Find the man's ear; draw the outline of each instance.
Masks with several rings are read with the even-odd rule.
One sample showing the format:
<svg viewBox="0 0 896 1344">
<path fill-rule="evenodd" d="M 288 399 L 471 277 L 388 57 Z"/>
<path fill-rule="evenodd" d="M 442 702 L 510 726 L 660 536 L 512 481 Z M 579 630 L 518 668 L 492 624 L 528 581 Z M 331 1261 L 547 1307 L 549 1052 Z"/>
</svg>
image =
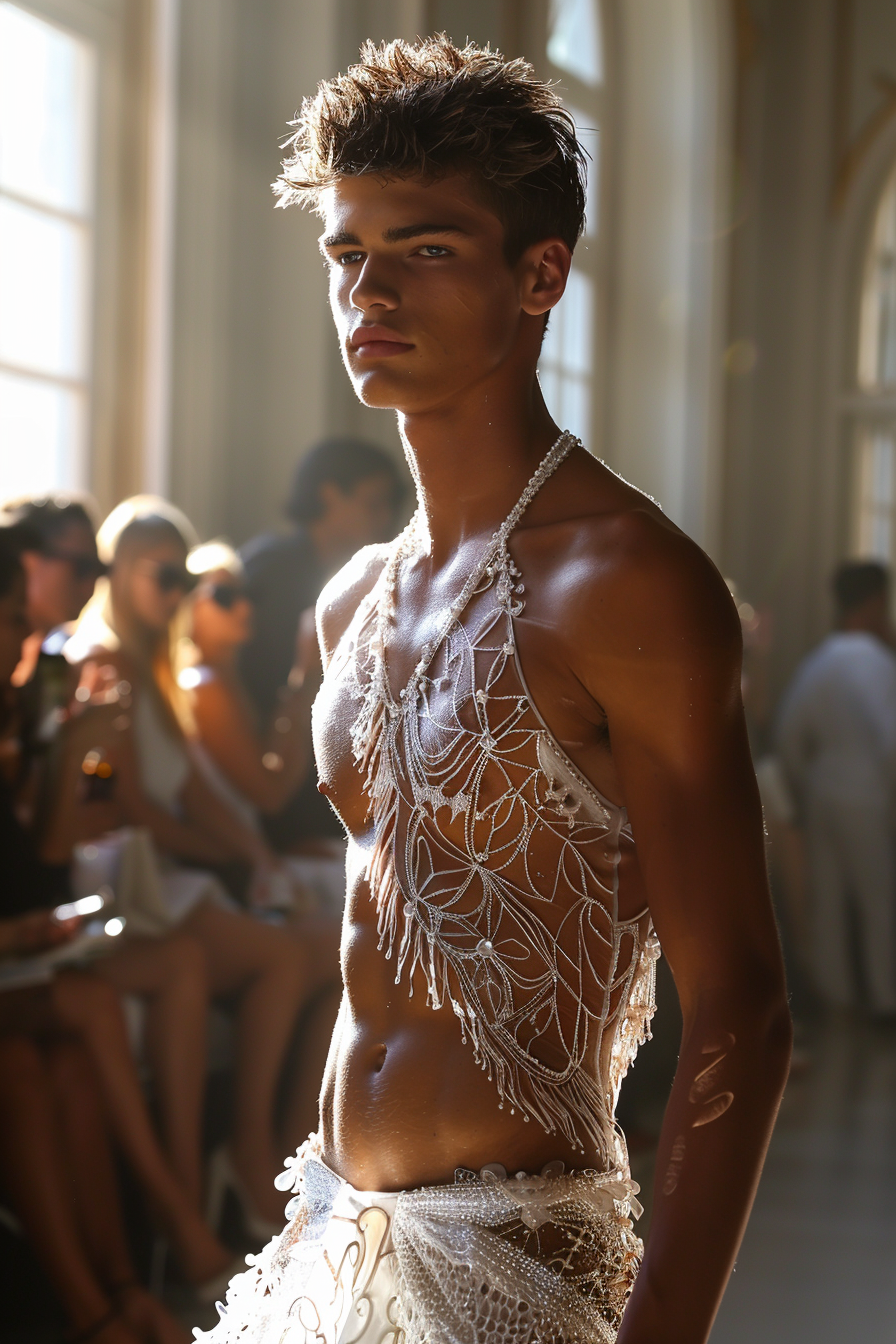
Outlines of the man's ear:
<svg viewBox="0 0 896 1344">
<path fill-rule="evenodd" d="M 525 250 L 517 265 L 521 291 L 521 305 L 524 311 L 535 316 L 545 314 L 557 304 L 564 293 L 572 260 L 571 250 L 562 239 L 551 238 L 532 245 Z"/>
</svg>

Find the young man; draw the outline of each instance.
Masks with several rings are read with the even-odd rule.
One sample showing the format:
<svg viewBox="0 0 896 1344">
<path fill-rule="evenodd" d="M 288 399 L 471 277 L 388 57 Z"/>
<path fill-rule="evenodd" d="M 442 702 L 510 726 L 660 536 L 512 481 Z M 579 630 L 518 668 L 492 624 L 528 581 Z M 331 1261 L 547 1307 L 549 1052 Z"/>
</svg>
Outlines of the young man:
<svg viewBox="0 0 896 1344">
<path fill-rule="evenodd" d="M 283 1183 L 298 1190 L 285 1232 L 234 1285 L 215 1340 L 559 1341 L 698 1344 L 706 1339 L 740 1241 L 787 1071 L 791 1035 L 778 943 L 766 886 L 761 818 L 739 699 L 740 628 L 724 584 L 707 558 L 651 503 L 557 429 L 541 396 L 535 370 L 548 313 L 561 299 L 584 213 L 583 161 L 570 118 L 528 65 L 441 38 L 363 50 L 361 62 L 306 101 L 280 187 L 282 202 L 312 203 L 323 216 L 332 308 L 347 372 L 364 404 L 396 408 L 420 502 L 415 521 L 395 545 L 364 549 L 326 588 L 318 609 L 326 678 L 314 712 L 318 773 L 350 836 L 343 958 L 345 992 L 322 1090 L 320 1131 L 300 1153 Z M 628 1215 L 638 1211 L 613 1110 L 618 1086 L 649 1024 L 657 934 L 674 970 L 685 1020 L 680 1062 L 661 1138 L 650 1244 L 636 1280 L 641 1248 Z"/>
<path fill-rule="evenodd" d="M 396 464 L 378 447 L 352 437 L 328 438 L 314 445 L 297 466 L 285 512 L 293 527 L 287 535 L 260 535 L 242 548 L 247 593 L 253 605 L 253 633 L 240 655 L 240 672 L 261 724 L 267 729 L 277 716 L 280 693 L 295 662 L 297 632 L 301 613 L 314 607 L 325 583 L 360 547 L 392 537 L 403 486 Z M 262 819 L 268 841 L 279 851 L 294 852 L 304 842 L 343 835 L 340 825 L 310 776 L 280 812 Z"/>
</svg>

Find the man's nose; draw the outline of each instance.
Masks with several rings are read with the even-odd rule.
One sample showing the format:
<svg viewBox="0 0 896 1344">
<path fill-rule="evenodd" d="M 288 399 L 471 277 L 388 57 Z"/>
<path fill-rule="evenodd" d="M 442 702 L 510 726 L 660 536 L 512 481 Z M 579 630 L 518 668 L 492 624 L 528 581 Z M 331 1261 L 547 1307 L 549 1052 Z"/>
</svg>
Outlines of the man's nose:
<svg viewBox="0 0 896 1344">
<path fill-rule="evenodd" d="M 362 312 L 366 312 L 373 308 L 381 308 L 391 311 L 398 307 L 400 301 L 398 292 L 388 266 L 384 261 L 367 256 L 350 294 L 350 300 L 352 307 Z"/>
</svg>

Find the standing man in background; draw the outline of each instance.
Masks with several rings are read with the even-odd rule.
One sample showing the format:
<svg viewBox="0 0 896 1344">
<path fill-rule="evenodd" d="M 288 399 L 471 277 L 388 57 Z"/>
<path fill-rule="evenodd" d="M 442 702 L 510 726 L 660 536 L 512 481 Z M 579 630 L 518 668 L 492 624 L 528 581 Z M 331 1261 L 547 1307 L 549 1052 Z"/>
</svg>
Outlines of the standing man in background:
<svg viewBox="0 0 896 1344">
<path fill-rule="evenodd" d="M 285 512 L 293 527 L 288 534 L 264 534 L 242 547 L 247 595 L 253 604 L 253 634 L 241 653 L 240 674 L 264 730 L 274 721 L 280 687 L 285 685 L 294 662 L 299 619 L 303 611 L 314 607 L 325 583 L 359 548 L 394 536 L 397 510 L 404 490 L 397 465 L 381 449 L 364 441 L 347 437 L 326 439 L 313 446 L 297 466 Z M 301 842 L 326 836 L 342 838 L 342 829 L 327 802 L 316 791 L 316 774 L 312 772 L 280 813 L 262 819 L 269 842 L 281 852 L 292 849 Z"/>
<path fill-rule="evenodd" d="M 854 908 L 859 960 L 871 1009 L 877 1016 L 896 1016 L 896 854 L 894 850 L 894 795 L 896 791 L 896 660 L 890 616 L 890 575 L 878 562 L 851 562 L 841 565 L 832 578 L 838 626 L 802 663 L 786 696 L 779 726 L 780 753 L 806 828 L 811 912 L 808 957 L 816 991 L 823 1002 L 838 1008 L 853 1006 L 859 997 L 854 975 L 850 909 Z"/>
</svg>

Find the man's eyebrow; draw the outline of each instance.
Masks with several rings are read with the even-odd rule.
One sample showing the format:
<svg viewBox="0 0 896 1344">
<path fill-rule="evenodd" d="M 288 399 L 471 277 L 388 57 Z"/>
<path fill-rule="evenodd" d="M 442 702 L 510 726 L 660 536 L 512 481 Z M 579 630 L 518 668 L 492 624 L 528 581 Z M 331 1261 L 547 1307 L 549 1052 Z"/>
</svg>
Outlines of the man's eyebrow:
<svg viewBox="0 0 896 1344">
<path fill-rule="evenodd" d="M 323 249 L 350 244 L 358 245 L 361 241 L 356 235 L 344 230 L 333 234 L 322 237 L 319 241 L 319 246 Z"/>
<path fill-rule="evenodd" d="M 387 229 L 383 234 L 383 240 L 388 243 L 399 242 L 425 235 L 466 235 L 466 231 L 457 224 L 420 223 Z M 349 245 L 360 245 L 361 240 L 353 233 L 346 231 L 340 231 L 320 239 L 320 247 L 324 250 L 335 247 Z"/>
<path fill-rule="evenodd" d="M 403 241 L 423 235 L 435 235 L 455 234 L 466 235 L 466 231 L 456 224 L 420 223 L 385 230 L 383 236 L 384 242 L 396 242 Z"/>
</svg>

